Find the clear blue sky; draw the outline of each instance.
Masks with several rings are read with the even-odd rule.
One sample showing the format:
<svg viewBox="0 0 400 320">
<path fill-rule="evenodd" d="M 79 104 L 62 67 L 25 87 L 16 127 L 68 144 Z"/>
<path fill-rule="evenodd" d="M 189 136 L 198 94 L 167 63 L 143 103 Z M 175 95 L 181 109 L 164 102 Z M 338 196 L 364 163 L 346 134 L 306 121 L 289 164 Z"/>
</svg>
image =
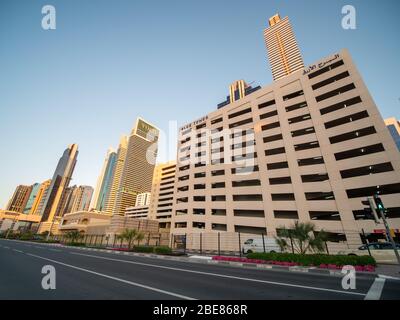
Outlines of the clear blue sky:
<svg viewBox="0 0 400 320">
<path fill-rule="evenodd" d="M 107 148 L 117 145 L 120 135 L 130 131 L 137 116 L 142 116 L 166 131 L 169 120 L 176 120 L 180 126 L 215 109 L 217 104 L 226 98 L 228 85 L 237 78 L 267 86 L 272 81 L 263 38 L 263 32 L 269 17 L 277 12 L 290 16 L 306 65 L 343 48 L 348 48 L 384 117 L 395 116 L 400 119 L 400 94 L 398 76 L 400 69 L 399 18 L 400 1 L 395 0 L 331 1 L 319 0 L 255 1 L 219 0 L 145 0 L 45 0 L 0 0 L 0 147 L 0 207 L 4 207 L 16 185 L 40 182 L 51 177 L 58 160 L 66 146 L 71 143 L 78 143 L 80 150 L 73 183 L 95 185 Z M 57 31 L 44 31 L 41 27 L 41 7 L 47 4 L 54 5 L 57 11 Z M 357 30 L 343 30 L 341 26 L 341 7 L 349 2 L 357 9 Z"/>
</svg>

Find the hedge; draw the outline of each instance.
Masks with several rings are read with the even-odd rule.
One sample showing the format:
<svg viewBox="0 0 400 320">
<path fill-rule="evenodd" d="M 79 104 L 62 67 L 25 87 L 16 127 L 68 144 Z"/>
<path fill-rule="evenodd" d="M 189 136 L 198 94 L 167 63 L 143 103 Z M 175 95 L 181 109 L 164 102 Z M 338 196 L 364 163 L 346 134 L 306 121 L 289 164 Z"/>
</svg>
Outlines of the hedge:
<svg viewBox="0 0 400 320">
<path fill-rule="evenodd" d="M 158 247 L 154 247 L 154 253 L 158 254 L 167 255 L 172 254 L 172 249 L 168 247 L 164 246 L 160 246 Z"/>
<path fill-rule="evenodd" d="M 146 253 L 153 253 L 154 251 L 154 247 L 152 246 L 136 246 L 135 247 L 134 246 L 132 250 L 133 252 Z"/>
<path fill-rule="evenodd" d="M 365 266 L 369 265 L 376 266 L 376 262 L 374 258 L 370 256 L 327 255 L 328 254 L 309 254 L 305 255 L 289 253 L 249 253 L 246 257 L 250 259 L 254 259 L 270 261 L 293 262 L 303 266 L 310 266 L 331 265 L 342 266 L 346 265 L 361 266 Z"/>
</svg>

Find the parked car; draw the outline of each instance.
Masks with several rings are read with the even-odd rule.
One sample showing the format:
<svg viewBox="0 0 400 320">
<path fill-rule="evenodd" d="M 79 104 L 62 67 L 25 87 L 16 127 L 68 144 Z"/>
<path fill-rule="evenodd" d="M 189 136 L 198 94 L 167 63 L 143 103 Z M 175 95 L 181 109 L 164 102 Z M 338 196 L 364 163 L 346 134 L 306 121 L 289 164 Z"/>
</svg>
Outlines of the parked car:
<svg viewBox="0 0 400 320">
<path fill-rule="evenodd" d="M 275 239 L 274 238 L 270 238 L 264 237 L 264 243 L 262 238 L 255 238 L 247 239 L 244 243 L 242 250 L 244 254 L 249 253 L 264 252 L 264 246 L 265 248 L 265 252 L 281 252 L 280 248 L 277 244 Z"/>
<path fill-rule="evenodd" d="M 359 256 L 364 255 L 369 255 L 370 251 L 372 258 L 373 256 L 378 263 L 386 263 L 395 264 L 397 263 L 397 259 L 391 243 L 387 242 L 372 242 L 374 243 L 365 244 L 361 246 L 357 249 L 349 249 L 338 252 L 338 254 L 349 255 L 355 255 Z M 400 253 L 400 244 L 396 244 L 397 249 Z M 369 248 L 369 253 L 368 251 Z"/>
</svg>

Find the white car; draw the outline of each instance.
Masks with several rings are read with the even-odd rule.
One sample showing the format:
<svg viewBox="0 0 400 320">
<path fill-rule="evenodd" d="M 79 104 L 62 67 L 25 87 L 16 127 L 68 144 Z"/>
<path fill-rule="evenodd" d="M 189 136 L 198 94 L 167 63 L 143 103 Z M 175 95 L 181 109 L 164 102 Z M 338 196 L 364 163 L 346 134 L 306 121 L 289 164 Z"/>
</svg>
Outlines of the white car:
<svg viewBox="0 0 400 320">
<path fill-rule="evenodd" d="M 264 243 L 262 238 L 255 238 L 247 239 L 244 243 L 242 250 L 244 254 L 251 253 L 255 253 L 272 252 L 281 252 L 280 248 L 277 244 L 275 239 L 274 238 L 270 238 L 264 237 Z M 264 249 L 265 246 L 265 251 Z"/>
<path fill-rule="evenodd" d="M 371 256 L 375 258 L 376 262 L 380 263 L 397 264 L 397 259 L 391 243 L 387 242 L 375 242 L 360 246 L 358 249 L 349 249 L 338 252 L 338 254 L 347 255 L 355 255 L 359 256 L 364 255 L 369 255 L 370 251 Z M 400 244 L 397 244 L 397 249 L 400 254 Z"/>
</svg>

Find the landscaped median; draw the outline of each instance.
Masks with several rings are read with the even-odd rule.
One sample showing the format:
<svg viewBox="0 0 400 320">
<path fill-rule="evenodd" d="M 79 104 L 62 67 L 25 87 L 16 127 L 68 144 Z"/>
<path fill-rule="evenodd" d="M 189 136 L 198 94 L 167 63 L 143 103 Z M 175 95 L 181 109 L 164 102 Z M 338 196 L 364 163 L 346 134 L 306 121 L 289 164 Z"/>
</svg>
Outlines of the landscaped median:
<svg viewBox="0 0 400 320">
<path fill-rule="evenodd" d="M 265 264 L 290 267 L 300 266 L 305 267 L 313 267 L 325 269 L 331 269 L 335 270 L 342 269 L 343 266 L 349 265 L 354 266 L 356 271 L 373 272 L 375 271 L 376 263 L 375 258 L 368 256 L 354 256 L 338 255 L 316 254 L 303 254 L 281 253 L 249 253 L 246 258 L 236 257 L 216 256 L 212 257 L 213 260 L 218 261 L 238 262 L 245 263 Z"/>
</svg>

